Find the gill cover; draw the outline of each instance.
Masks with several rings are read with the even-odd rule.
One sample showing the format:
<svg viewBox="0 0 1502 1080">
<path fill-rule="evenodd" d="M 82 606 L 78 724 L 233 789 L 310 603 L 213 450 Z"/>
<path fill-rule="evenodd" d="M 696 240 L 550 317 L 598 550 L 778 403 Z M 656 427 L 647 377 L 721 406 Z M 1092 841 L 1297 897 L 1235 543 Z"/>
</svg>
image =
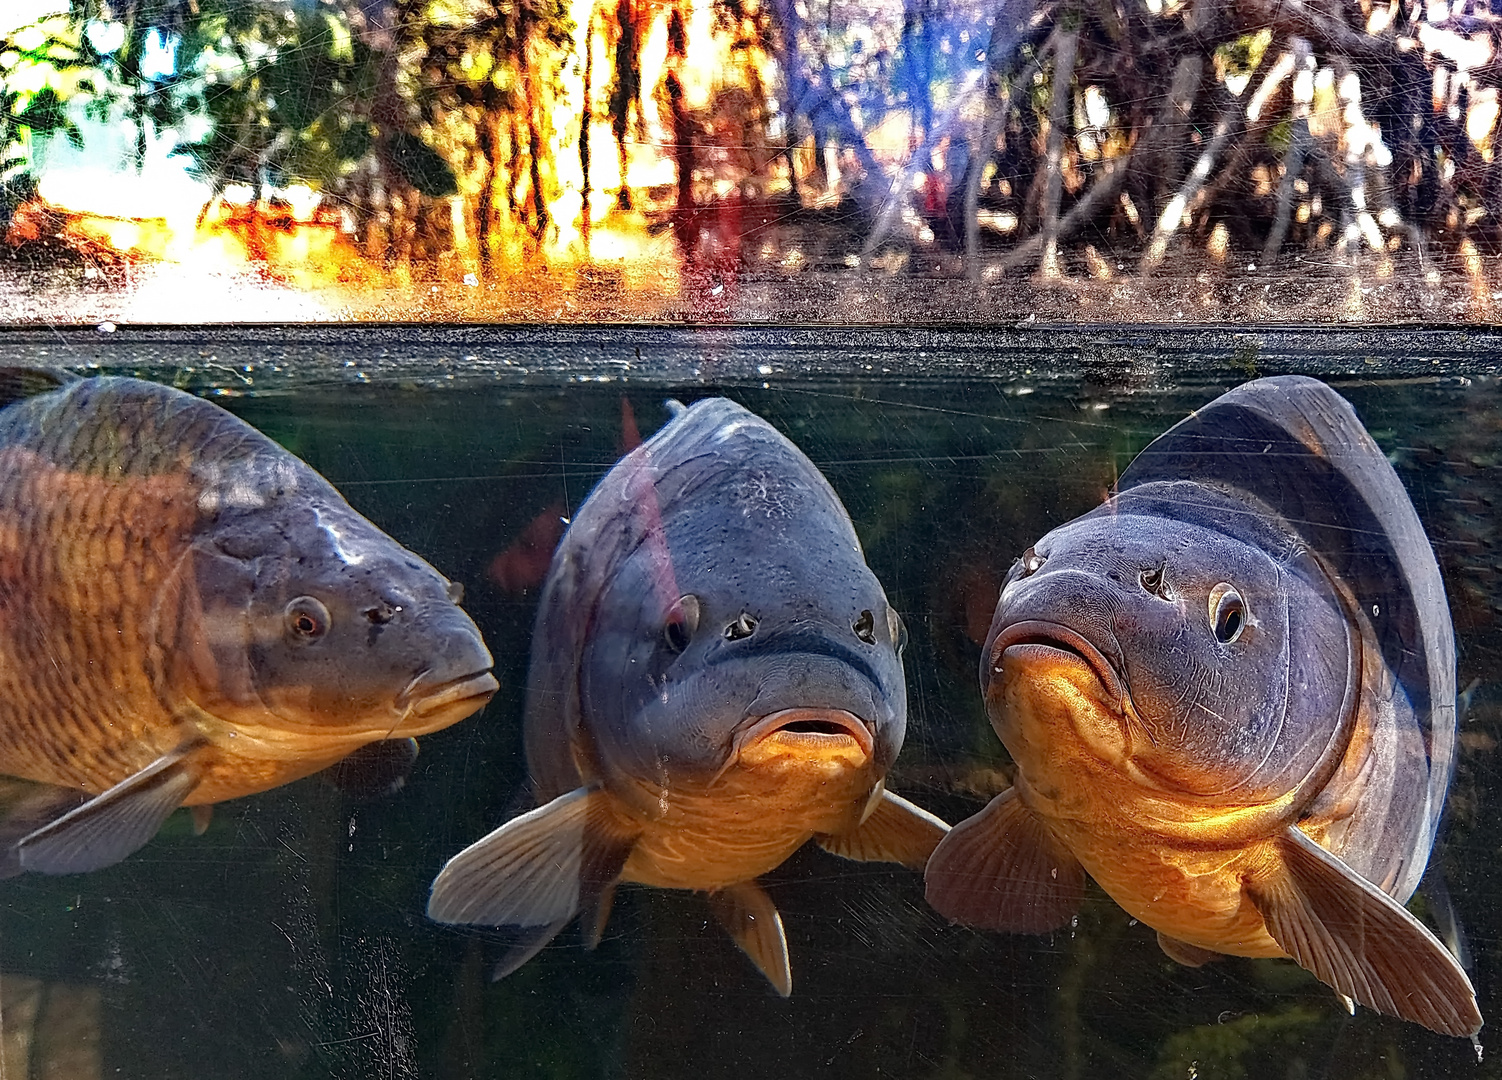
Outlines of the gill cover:
<svg viewBox="0 0 1502 1080">
<path fill-rule="evenodd" d="M 470 619 L 453 603 L 453 587 L 442 575 L 342 503 L 320 498 L 317 490 L 274 498 L 254 509 L 220 514 L 194 542 L 178 576 L 173 615 L 159 631 L 174 636 L 173 649 L 189 663 L 201 706 L 209 710 L 265 708 L 292 725 L 395 723 L 417 684 L 440 683 L 483 672 L 492 661 Z"/>
</svg>

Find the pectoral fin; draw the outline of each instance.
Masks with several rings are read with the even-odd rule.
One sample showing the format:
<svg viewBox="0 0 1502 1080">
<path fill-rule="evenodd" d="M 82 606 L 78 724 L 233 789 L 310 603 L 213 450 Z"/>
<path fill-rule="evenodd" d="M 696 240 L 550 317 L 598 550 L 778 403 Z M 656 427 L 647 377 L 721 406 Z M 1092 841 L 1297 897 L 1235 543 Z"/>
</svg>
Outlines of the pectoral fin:
<svg viewBox="0 0 1502 1080">
<path fill-rule="evenodd" d="M 451 858 L 434 881 L 427 911 L 430 918 L 440 922 L 549 929 L 547 936 L 526 946 L 532 949 L 508 970 L 514 970 L 582 910 L 591 917 L 587 933 L 603 923 L 611 890 L 636 838 L 613 814 L 606 794 L 596 786 L 581 787 L 511 821 Z"/>
<path fill-rule="evenodd" d="M 916 870 L 923 870 L 935 848 L 950 830 L 947 823 L 903 798 L 882 789 L 872 810 L 855 830 L 837 835 L 821 835 L 816 839 L 822 848 L 836 855 L 853 860 L 895 862 Z"/>
<path fill-rule="evenodd" d="M 1463 969 L 1432 933 L 1392 898 L 1361 877 L 1295 827 L 1290 827 L 1275 843 L 1279 858 L 1272 870 L 1247 878 L 1242 888 L 1263 917 L 1272 938 L 1299 963 L 1341 994 L 1379 1012 L 1416 1022 L 1438 1032 L 1458 1036 L 1472 1035 L 1483 1026 L 1473 989 Z"/>
<path fill-rule="evenodd" d="M 324 771 L 322 775 L 339 790 L 356 799 L 373 800 L 391 796 L 402 789 L 418 757 L 418 743 L 412 738 L 381 740 L 364 745 Z"/>
<path fill-rule="evenodd" d="M 710 894 L 709 901 L 716 918 L 782 997 L 789 997 L 792 989 L 790 966 L 785 935 L 780 915 L 764 889 L 754 881 L 745 881 Z"/>
<path fill-rule="evenodd" d="M 87 802 L 89 797 L 79 790 L 32 782 L 10 777 L 0 777 L 0 879 L 13 877 L 25 872 L 20 860 L 19 842 L 25 837 Z"/>
<path fill-rule="evenodd" d="M 1195 968 L 1222 958 L 1222 954 L 1183 941 L 1160 932 L 1156 936 L 1161 949 L 1169 958 L 1184 966 Z"/>
<path fill-rule="evenodd" d="M 1037 816 L 1024 806 L 1012 788 L 994 798 L 984 810 L 951 829 L 930 857 L 925 874 L 927 900 L 938 912 L 953 921 L 980 928 L 1042 934 L 1067 924 L 1077 911 L 1083 896 L 1084 872 L 1080 864 Z"/>
<path fill-rule="evenodd" d="M 151 765 L 44 826 L 26 835 L 15 845 L 20 869 L 52 874 L 87 872 L 116 864 L 146 844 L 198 783 L 198 776 L 187 760 L 200 744 L 194 742 L 160 758 Z"/>
</svg>

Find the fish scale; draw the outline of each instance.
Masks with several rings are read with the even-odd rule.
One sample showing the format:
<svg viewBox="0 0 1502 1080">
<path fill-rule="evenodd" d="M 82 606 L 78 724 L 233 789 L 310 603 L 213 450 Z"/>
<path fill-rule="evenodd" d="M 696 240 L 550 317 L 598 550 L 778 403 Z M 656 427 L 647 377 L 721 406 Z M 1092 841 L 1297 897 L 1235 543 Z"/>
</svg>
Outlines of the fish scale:
<svg viewBox="0 0 1502 1080">
<path fill-rule="evenodd" d="M 50 783 L 66 783 L 97 792 L 117 777 L 150 764 L 165 748 L 141 741 L 142 732 L 171 724 L 171 717 L 152 684 L 148 662 L 151 621 L 141 617 L 189 542 L 195 518 L 191 497 L 174 500 L 123 486 L 103 469 L 75 471 L 81 437 L 75 436 L 67 447 L 71 460 L 56 464 L 46 459 L 47 441 L 34 456 L 23 446 L 8 446 L 0 460 L 6 479 L 0 487 L 0 506 L 46 508 L 51 512 L 19 514 L 20 532 L 7 537 L 29 555 L 25 580 L 48 586 L 22 590 L 27 599 L 21 612 L 0 610 L 0 771 Z M 52 754 L 38 762 L 35 749 L 51 745 L 35 736 L 37 727 L 61 721 L 75 747 L 92 747 L 89 756 Z M 34 671 L 56 672 L 38 689 L 29 674 Z M 51 627 L 45 637 L 29 631 L 34 625 Z M 21 615 L 29 625 L 17 627 L 15 615 Z M 138 526 L 151 521 L 150 533 Z M 176 517 L 162 516 L 176 507 Z"/>
<path fill-rule="evenodd" d="M 453 583 L 353 511 L 321 476 L 253 428 L 213 404 L 169 388 L 132 379 L 76 380 L 11 404 L 0 413 L 0 772 L 51 786 L 58 815 L 47 821 L 40 796 L 0 821 L 0 877 L 26 869 L 67 873 L 116 862 L 145 843 L 178 804 L 200 805 L 254 793 L 323 769 L 373 743 L 432 732 L 476 711 L 497 689 L 480 633 L 453 601 Z"/>
</svg>

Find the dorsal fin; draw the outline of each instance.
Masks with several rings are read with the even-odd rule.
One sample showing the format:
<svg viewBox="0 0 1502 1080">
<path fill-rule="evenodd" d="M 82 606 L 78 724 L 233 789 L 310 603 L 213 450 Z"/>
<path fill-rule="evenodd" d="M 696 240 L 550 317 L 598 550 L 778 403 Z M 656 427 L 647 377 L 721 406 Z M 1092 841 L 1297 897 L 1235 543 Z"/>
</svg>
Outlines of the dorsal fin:
<svg viewBox="0 0 1502 1080">
<path fill-rule="evenodd" d="M 1116 491 L 1124 497 L 1147 484 L 1187 480 L 1252 497 L 1274 512 L 1347 587 L 1371 624 L 1385 660 L 1405 690 L 1421 726 L 1430 760 L 1426 855 L 1432 841 L 1452 771 L 1456 722 L 1455 645 L 1443 583 L 1425 531 L 1398 476 L 1345 399 L 1319 380 L 1300 376 L 1281 376 L 1250 381 L 1214 400 L 1151 442 L 1121 475 Z M 1416 887 L 1425 861 L 1409 864 L 1391 891 L 1404 898 Z"/>
<path fill-rule="evenodd" d="M 79 377 L 65 372 L 44 368 L 0 367 L 0 408 L 28 398 L 52 391 L 77 381 Z"/>
</svg>

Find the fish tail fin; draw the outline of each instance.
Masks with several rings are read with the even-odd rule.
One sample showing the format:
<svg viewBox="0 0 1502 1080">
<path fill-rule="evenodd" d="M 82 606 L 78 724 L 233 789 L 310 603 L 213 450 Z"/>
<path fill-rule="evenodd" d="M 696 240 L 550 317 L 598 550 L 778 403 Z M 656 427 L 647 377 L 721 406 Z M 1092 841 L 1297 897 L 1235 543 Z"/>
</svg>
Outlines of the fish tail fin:
<svg viewBox="0 0 1502 1080">
<path fill-rule="evenodd" d="M 877 792 L 870 811 L 858 827 L 846 833 L 820 836 L 816 839 L 822 848 L 838 856 L 859 861 L 883 861 L 899 863 L 912 869 L 923 870 L 935 849 L 949 831 L 947 823 L 905 799 L 883 789 Z"/>
<path fill-rule="evenodd" d="M 56 874 L 88 872 L 118 863 L 151 840 L 163 824 L 198 784 L 199 774 L 191 765 L 190 755 L 203 744 L 196 742 L 186 744 L 93 798 L 19 839 L 13 850 L 20 870 Z"/>
<path fill-rule="evenodd" d="M 1026 933 L 1045 933 L 1067 924 L 1077 911 L 1083 896 L 1084 872 L 1080 864 L 1039 818 L 1024 806 L 1013 787 L 997 796 L 980 812 L 951 829 L 929 859 L 925 873 L 925 896 L 932 907 L 952 921 L 975 927 Z"/>
<path fill-rule="evenodd" d="M 586 911 L 592 917 L 588 933 L 603 927 L 615 883 L 635 841 L 635 834 L 621 824 L 606 793 L 596 784 L 569 792 L 503 825 L 450 859 L 433 883 L 427 914 L 437 922 L 520 928 L 522 935 L 502 965 L 502 975 L 522 965 L 576 915 Z"/>
<path fill-rule="evenodd" d="M 1273 842 L 1272 866 L 1244 880 L 1243 891 L 1261 913 L 1271 936 L 1291 957 L 1339 993 L 1378 1012 L 1415 1022 L 1443 1034 L 1472 1036 L 1483 1026 L 1473 989 L 1462 967 L 1436 937 L 1396 901 L 1293 826 Z"/>
<path fill-rule="evenodd" d="M 759 883 L 752 881 L 744 881 L 712 893 L 709 897 L 710 907 L 716 918 L 742 951 L 746 954 L 782 997 L 790 996 L 792 989 L 790 965 L 784 929 L 780 915 L 771 899 Z"/>
</svg>

